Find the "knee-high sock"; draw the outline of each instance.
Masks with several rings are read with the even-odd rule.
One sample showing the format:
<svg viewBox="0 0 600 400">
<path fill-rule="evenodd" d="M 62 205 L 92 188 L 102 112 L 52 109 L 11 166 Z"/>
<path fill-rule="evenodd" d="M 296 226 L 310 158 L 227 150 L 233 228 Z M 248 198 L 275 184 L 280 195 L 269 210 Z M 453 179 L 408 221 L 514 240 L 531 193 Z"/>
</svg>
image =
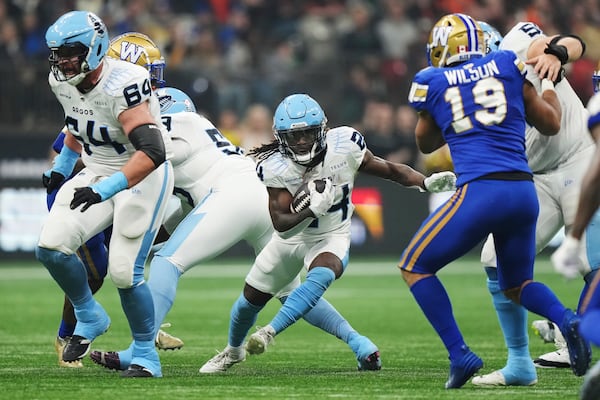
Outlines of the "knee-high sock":
<svg viewBox="0 0 600 400">
<path fill-rule="evenodd" d="M 453 315 L 452 305 L 445 289 L 437 277 L 433 275 L 420 280 L 411 286 L 410 289 L 415 299 L 426 317 L 438 334 L 448 351 L 451 361 L 460 359 L 464 354 L 463 349 L 466 345 Z"/>
<path fill-rule="evenodd" d="M 67 296 L 73 305 L 77 315 L 85 320 L 88 312 L 92 315 L 93 309 L 95 302 L 88 284 L 87 273 L 81 261 L 75 254 L 67 255 L 61 252 L 38 247 L 36 250 L 36 256 L 40 262 L 42 262 L 51 275 Z"/>
<path fill-rule="evenodd" d="M 332 284 L 335 279 L 335 274 L 331 269 L 324 267 L 314 267 L 307 273 L 305 281 L 293 291 L 270 323 L 276 333 L 279 333 L 294 323 L 301 318 L 317 304 L 328 287 Z"/>
<path fill-rule="evenodd" d="M 134 341 L 145 342 L 154 342 L 154 310 L 151 293 L 146 283 L 142 282 L 141 284 L 135 287 L 124 289 L 118 289 L 121 300 L 122 307 L 129 323 Z"/>
<path fill-rule="evenodd" d="M 176 294 L 178 282 L 181 274 L 174 264 L 170 262 L 167 258 L 156 255 L 151 262 L 148 283 L 153 300 L 154 306 L 154 326 L 156 334 L 166 316 L 172 307 Z"/>
<path fill-rule="evenodd" d="M 527 326 L 527 310 L 520 305 L 515 303 L 506 297 L 499 287 L 496 268 L 490 267 L 484 267 L 488 276 L 487 283 L 488 290 L 492 296 L 492 300 L 506 344 L 508 351 L 508 364 L 516 357 L 529 357 Z"/>
<path fill-rule="evenodd" d="M 566 310 L 560 301 L 552 291 L 545 285 L 539 282 L 531 282 L 524 287 L 521 292 L 520 299 L 521 304 L 528 310 L 546 318 L 560 326 Z"/>
<path fill-rule="evenodd" d="M 351 338 L 352 338 L 358 334 L 343 316 L 326 299 L 321 298 L 311 310 L 309 310 L 302 318 L 312 325 L 340 339 L 346 343 L 349 343 Z M 282 304 L 286 302 L 287 296 L 279 299 Z"/>
<path fill-rule="evenodd" d="M 251 327 L 255 324 L 258 314 L 265 305 L 254 305 L 247 300 L 242 293 L 238 298 L 231 309 L 228 344 L 232 347 L 238 347 L 242 345 L 247 334 Z"/>
</svg>

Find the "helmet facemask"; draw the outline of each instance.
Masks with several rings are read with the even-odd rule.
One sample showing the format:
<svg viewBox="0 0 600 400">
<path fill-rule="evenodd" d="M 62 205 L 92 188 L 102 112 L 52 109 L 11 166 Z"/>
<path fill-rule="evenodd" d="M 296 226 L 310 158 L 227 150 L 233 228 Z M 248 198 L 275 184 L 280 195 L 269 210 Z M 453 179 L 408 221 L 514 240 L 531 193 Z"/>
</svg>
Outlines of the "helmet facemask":
<svg viewBox="0 0 600 400">
<path fill-rule="evenodd" d="M 64 82 L 68 82 L 74 86 L 80 83 L 90 71 L 87 61 L 89 51 L 88 47 L 79 42 L 65 44 L 57 48 L 51 48 L 51 53 L 49 57 L 50 68 L 57 81 Z"/>
<path fill-rule="evenodd" d="M 295 162 L 304 166 L 310 166 L 325 149 L 325 123 L 318 126 L 301 127 L 292 129 L 275 131 L 275 135 L 280 144 L 281 150 Z"/>
</svg>

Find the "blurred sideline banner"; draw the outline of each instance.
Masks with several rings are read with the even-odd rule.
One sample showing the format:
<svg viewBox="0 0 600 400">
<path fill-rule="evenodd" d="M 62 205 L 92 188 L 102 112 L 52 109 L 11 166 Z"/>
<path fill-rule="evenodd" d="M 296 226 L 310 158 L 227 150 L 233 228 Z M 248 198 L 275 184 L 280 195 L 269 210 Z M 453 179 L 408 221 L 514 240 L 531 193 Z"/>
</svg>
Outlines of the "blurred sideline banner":
<svg viewBox="0 0 600 400">
<path fill-rule="evenodd" d="M 41 175 L 50 165 L 47 158 L 53 137 L 44 138 L 39 136 L 13 137 L 2 134 L 0 138 L 0 261 L 14 259 L 34 259 L 34 251 L 42 222 L 47 214 L 45 192 L 41 184 Z M 384 257 L 389 256 L 398 257 L 422 221 L 428 215 L 428 194 L 359 173 L 353 194 L 355 210 L 352 222 L 352 239 L 351 256 L 355 255 Z M 228 251 L 224 256 L 253 256 L 252 249 L 243 242 Z"/>
</svg>

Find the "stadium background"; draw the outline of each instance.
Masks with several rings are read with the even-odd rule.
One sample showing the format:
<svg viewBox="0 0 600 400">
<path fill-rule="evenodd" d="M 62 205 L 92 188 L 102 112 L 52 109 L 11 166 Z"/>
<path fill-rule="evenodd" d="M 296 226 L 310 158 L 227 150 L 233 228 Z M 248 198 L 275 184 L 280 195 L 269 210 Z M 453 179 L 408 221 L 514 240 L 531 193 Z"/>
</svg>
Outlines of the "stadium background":
<svg viewBox="0 0 600 400">
<path fill-rule="evenodd" d="M 597 0 L 532 0 L 528 1 L 442 0 L 84 0 L 77 1 L 0 0 L 0 155 L 0 260 L 31 258 L 41 223 L 46 213 L 44 192 L 40 187 L 40 174 L 48 168 L 48 149 L 57 132 L 62 128 L 62 112 L 47 84 L 48 66 L 44 35 L 47 27 L 63 13 L 73 9 L 95 11 L 107 24 L 111 38 L 130 30 L 145 33 L 155 40 L 167 62 L 166 79 L 168 85 L 180 88 L 192 97 L 200 111 L 216 123 L 220 130 L 236 143 L 247 148 L 270 139 L 271 109 L 290 92 L 307 92 L 318 100 L 326 111 L 330 126 L 353 125 L 365 135 L 368 145 L 377 155 L 425 169 L 413 140 L 414 114 L 405 104 L 412 75 L 426 65 L 425 43 L 431 26 L 440 16 L 450 12 L 465 12 L 480 20 L 486 20 L 504 34 L 514 23 L 524 20 L 536 22 L 548 34 L 568 32 L 580 35 L 588 45 L 585 57 L 568 67 L 568 77 L 584 104 L 592 94 L 591 75 L 600 57 L 600 7 Z M 427 195 L 361 176 L 353 198 L 358 209 L 353 224 L 353 254 L 397 256 L 428 211 Z M 241 244 L 230 251 L 228 255 L 247 255 L 250 250 Z"/>
</svg>

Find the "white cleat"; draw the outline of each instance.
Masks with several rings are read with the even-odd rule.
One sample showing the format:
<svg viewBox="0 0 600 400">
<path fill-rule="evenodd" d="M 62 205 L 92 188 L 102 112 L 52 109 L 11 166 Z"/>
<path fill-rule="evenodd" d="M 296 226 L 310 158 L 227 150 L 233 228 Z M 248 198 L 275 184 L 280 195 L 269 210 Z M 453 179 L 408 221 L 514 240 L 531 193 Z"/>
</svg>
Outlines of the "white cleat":
<svg viewBox="0 0 600 400">
<path fill-rule="evenodd" d="M 566 346 L 565 347 L 552 352 L 547 353 L 540 356 L 533 361 L 535 366 L 539 368 L 570 368 L 570 363 L 569 352 Z"/>
<path fill-rule="evenodd" d="M 488 374 L 474 377 L 472 380 L 472 384 L 483 387 L 490 386 L 531 386 L 537 384 L 537 378 L 530 381 L 524 382 L 513 383 L 509 384 L 507 383 L 504 375 L 499 369 Z"/>
<path fill-rule="evenodd" d="M 562 336 L 560 333 L 560 329 L 553 323 L 547 320 L 536 320 L 532 322 L 532 328 L 537 336 L 538 336 L 546 343 L 552 343 L 555 341 L 556 333 L 560 334 Z"/>
<path fill-rule="evenodd" d="M 155 341 L 155 345 L 157 349 L 164 350 L 174 350 L 179 349 L 183 347 L 184 343 L 180 338 L 173 336 L 167 333 L 161 329 L 159 329 L 156 336 Z M 169 323 L 161 324 L 160 328 L 167 328 L 172 325 Z"/>
<path fill-rule="evenodd" d="M 204 373 L 208 374 L 213 373 L 223 372 L 227 371 L 230 367 L 245 360 L 245 355 L 246 353 L 244 347 L 242 346 L 235 348 L 231 347 L 228 345 L 223 351 L 219 353 L 204 364 L 199 370 L 200 373 Z"/>
<path fill-rule="evenodd" d="M 256 355 L 261 354 L 265 351 L 269 344 L 273 342 L 276 333 L 273 328 L 269 325 L 258 329 L 255 333 L 250 336 L 246 345 L 246 351 L 250 354 Z"/>
</svg>

